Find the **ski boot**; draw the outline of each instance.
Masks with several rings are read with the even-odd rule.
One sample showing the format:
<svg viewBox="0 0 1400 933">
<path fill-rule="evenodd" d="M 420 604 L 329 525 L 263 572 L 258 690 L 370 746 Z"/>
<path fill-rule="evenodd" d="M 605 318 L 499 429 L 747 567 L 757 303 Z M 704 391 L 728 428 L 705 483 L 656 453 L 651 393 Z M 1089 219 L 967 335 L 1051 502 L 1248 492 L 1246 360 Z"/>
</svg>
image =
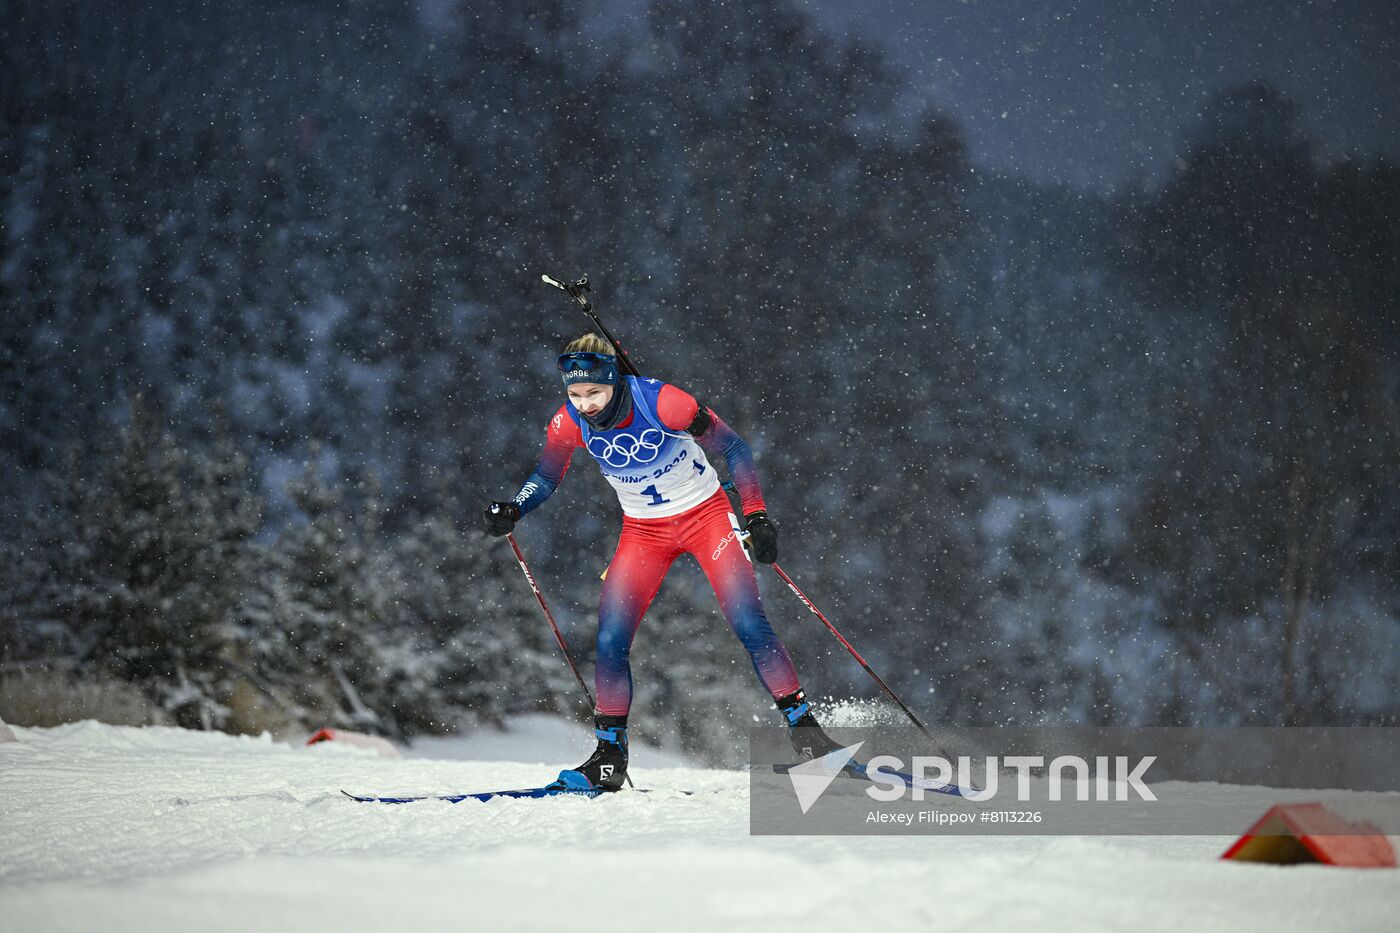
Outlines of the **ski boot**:
<svg viewBox="0 0 1400 933">
<path fill-rule="evenodd" d="M 790 729 L 790 738 L 797 753 L 805 759 L 813 759 L 820 758 L 833 751 L 839 750 L 843 747 L 826 734 L 812 714 L 806 701 L 803 691 L 799 690 L 776 700 L 777 706 L 784 715 Z"/>
<path fill-rule="evenodd" d="M 599 742 L 592 755 L 582 764 L 575 769 L 561 773 L 559 781 L 576 788 L 592 788 L 605 792 L 618 791 L 624 785 L 628 763 L 628 748 L 626 722 L 626 716 L 611 716 L 596 714 L 595 719 L 595 734 Z M 576 776 L 582 777 L 588 783 L 582 786 Z"/>
</svg>

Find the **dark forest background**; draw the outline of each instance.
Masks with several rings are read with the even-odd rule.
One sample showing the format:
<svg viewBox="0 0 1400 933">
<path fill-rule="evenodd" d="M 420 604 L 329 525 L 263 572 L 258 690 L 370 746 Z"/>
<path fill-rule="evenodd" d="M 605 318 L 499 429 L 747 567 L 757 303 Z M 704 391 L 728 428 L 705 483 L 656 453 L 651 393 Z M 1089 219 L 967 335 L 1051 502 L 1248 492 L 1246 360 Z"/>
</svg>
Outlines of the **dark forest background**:
<svg viewBox="0 0 1400 933">
<path fill-rule="evenodd" d="M 903 78 L 877 47 L 831 38 L 787 0 L 652 5 L 645 27 L 598 43 L 572 3 L 437 4 L 430 23 L 412 1 L 200 5 L 152 0 L 139 4 L 6 4 L 0 94 L 0 683 L 130 684 L 163 722 L 235 730 L 342 725 L 404 736 L 583 705 L 506 544 L 478 532 L 480 507 L 519 489 L 561 397 L 552 358 L 587 322 L 538 275 L 591 276 L 596 304 L 645 369 L 706 398 L 755 448 L 785 567 L 923 718 L 946 723 L 1248 724 L 1397 722 L 1400 657 L 1400 169 L 1383 159 L 1317 160 L 1291 100 L 1265 84 L 1221 88 L 1157 179 L 1108 195 L 996 176 L 970 163 L 958 125 L 934 108 L 910 125 L 891 114 Z M 643 626 L 635 653 L 638 733 L 718 759 L 769 704 L 693 562 L 680 561 Z M 621 523 L 613 495 L 584 456 L 518 536 L 588 675 L 598 586 Z M 814 696 L 873 696 L 871 684 L 804 608 L 764 572 L 765 603 Z"/>
</svg>

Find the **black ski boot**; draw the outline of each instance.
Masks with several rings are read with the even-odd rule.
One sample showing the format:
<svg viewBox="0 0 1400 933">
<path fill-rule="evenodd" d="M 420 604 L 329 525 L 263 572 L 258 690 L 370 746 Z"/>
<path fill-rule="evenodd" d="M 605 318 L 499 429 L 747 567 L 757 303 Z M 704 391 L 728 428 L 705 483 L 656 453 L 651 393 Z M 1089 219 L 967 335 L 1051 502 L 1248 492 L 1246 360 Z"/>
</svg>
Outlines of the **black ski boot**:
<svg viewBox="0 0 1400 933">
<path fill-rule="evenodd" d="M 598 739 L 597 747 L 591 756 L 573 771 L 584 776 L 592 787 L 610 792 L 619 790 L 624 785 L 628 763 L 628 751 L 626 717 L 595 714 L 595 734 Z"/>
<path fill-rule="evenodd" d="M 805 698 L 803 691 L 799 690 L 776 700 L 777 705 L 785 717 L 790 729 L 790 738 L 796 751 L 805 759 L 817 759 L 842 747 L 825 733 L 811 712 Z"/>
</svg>

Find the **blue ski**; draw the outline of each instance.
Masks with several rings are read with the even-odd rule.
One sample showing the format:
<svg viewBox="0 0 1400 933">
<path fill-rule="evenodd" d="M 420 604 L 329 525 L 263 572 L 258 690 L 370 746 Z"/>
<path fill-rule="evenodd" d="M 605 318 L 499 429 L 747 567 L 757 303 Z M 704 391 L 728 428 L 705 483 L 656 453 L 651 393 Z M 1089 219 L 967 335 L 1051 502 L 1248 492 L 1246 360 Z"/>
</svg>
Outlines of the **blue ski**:
<svg viewBox="0 0 1400 933">
<path fill-rule="evenodd" d="M 431 800 L 456 803 L 468 800 L 487 801 L 498 798 L 533 799 L 560 796 L 580 796 L 590 799 L 611 793 L 591 785 L 584 776 L 575 771 L 568 770 L 561 773 L 558 779 L 549 785 L 541 787 L 458 794 L 410 796 L 399 796 L 357 795 L 341 790 L 345 796 L 360 802 L 400 804 Z M 633 789 L 639 793 L 649 793 L 650 789 Z M 689 796 L 692 791 L 679 791 L 678 793 Z"/>
<path fill-rule="evenodd" d="M 573 770 L 564 770 L 552 784 L 541 787 L 462 794 L 394 797 L 353 795 L 341 790 L 346 796 L 361 802 L 393 803 L 397 804 L 433 800 L 456 803 L 466 800 L 486 801 L 497 798 L 531 799 L 558 796 L 580 796 L 592 798 L 607 792 L 595 786 L 581 773 Z"/>
<path fill-rule="evenodd" d="M 365 802 L 400 804 L 431 800 L 456 803 L 466 800 L 486 801 L 497 798 L 524 798 L 528 799 L 559 796 L 580 796 L 592 798 L 605 793 L 598 789 L 570 789 L 551 786 L 461 794 L 394 797 L 370 795 L 357 795 L 341 790 L 344 795 L 356 801 Z"/>
</svg>

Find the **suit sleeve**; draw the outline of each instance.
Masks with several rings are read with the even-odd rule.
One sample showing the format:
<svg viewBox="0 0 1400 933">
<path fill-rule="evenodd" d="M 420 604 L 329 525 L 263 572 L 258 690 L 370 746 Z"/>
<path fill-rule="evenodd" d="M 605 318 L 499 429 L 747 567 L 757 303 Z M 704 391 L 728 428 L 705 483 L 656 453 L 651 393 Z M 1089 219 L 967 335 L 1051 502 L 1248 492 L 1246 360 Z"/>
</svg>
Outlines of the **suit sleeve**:
<svg viewBox="0 0 1400 933">
<path fill-rule="evenodd" d="M 522 516 L 536 508 L 549 498 L 562 480 L 570 465 L 574 449 L 582 445 L 582 437 L 577 425 L 562 405 L 548 425 L 546 441 L 534 471 L 525 482 L 513 501 L 519 506 Z"/>
<path fill-rule="evenodd" d="M 743 512 L 748 515 L 758 511 L 766 511 L 755 461 L 751 449 L 743 439 L 708 406 L 709 424 L 696 440 L 710 456 L 723 458 L 740 496 Z M 668 384 L 662 387 L 657 400 L 657 416 L 667 428 L 676 431 L 684 431 L 691 426 L 700 410 L 700 405 L 694 397 L 675 386 Z"/>
</svg>

